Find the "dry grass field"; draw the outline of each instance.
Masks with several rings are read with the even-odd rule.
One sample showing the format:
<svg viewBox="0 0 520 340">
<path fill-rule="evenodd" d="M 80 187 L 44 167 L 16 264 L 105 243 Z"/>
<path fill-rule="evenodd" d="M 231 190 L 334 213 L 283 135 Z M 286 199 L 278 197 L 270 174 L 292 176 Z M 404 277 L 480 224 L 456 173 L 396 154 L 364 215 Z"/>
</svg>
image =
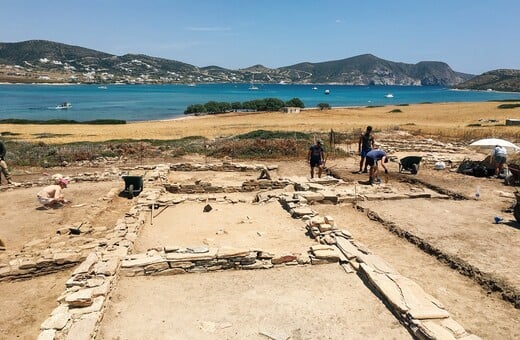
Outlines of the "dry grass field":
<svg viewBox="0 0 520 340">
<path fill-rule="evenodd" d="M 371 124 L 376 130 L 399 129 L 426 136 L 430 135 L 442 139 L 468 140 L 486 137 L 499 137 L 518 142 L 520 138 L 520 129 L 516 126 L 505 126 L 505 119 L 510 118 L 520 118 L 520 108 L 506 109 L 499 109 L 500 102 L 482 102 L 480 103 L 446 103 L 375 107 L 337 108 L 329 110 L 305 110 L 297 114 L 290 114 L 278 112 L 258 113 L 233 113 L 217 115 L 193 117 L 164 121 L 135 122 L 124 125 L 22 125 L 0 124 L 0 131 L 19 134 L 16 139 L 30 141 L 42 141 L 37 137 L 42 134 L 46 134 L 45 142 L 54 144 L 83 141 L 100 141 L 118 139 L 176 139 L 189 136 L 200 136 L 211 138 L 234 135 L 260 129 L 278 131 L 327 132 L 333 129 L 339 132 L 346 132 L 362 129 Z"/>
</svg>

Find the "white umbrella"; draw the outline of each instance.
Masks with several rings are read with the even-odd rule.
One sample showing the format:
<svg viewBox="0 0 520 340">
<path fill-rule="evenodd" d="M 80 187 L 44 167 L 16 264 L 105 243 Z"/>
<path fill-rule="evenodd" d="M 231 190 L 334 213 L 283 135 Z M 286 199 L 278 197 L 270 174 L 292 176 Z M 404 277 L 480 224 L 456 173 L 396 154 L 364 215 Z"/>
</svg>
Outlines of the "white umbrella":
<svg viewBox="0 0 520 340">
<path fill-rule="evenodd" d="M 502 139 L 492 138 L 489 138 L 485 139 L 481 139 L 474 142 L 469 145 L 471 147 L 482 149 L 491 149 L 498 145 L 504 147 L 509 151 L 511 152 L 512 151 L 516 152 L 520 151 L 520 147 L 519 147 L 512 143 L 508 141 Z"/>
</svg>

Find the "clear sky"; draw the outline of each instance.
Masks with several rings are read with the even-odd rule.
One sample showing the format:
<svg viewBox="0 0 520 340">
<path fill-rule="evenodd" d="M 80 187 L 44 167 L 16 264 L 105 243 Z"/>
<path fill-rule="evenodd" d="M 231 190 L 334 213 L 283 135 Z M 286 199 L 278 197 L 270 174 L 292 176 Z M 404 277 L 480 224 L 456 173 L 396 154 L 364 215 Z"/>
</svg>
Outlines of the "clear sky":
<svg viewBox="0 0 520 340">
<path fill-rule="evenodd" d="M 291 65 L 302 62 L 318 62 L 342 59 L 367 53 L 395 62 L 416 63 L 420 61 L 444 61 L 456 71 L 477 74 L 500 68 L 520 69 L 520 0 L 383 0 L 145 0 L 0 0 L 0 42 L 16 42 L 34 39 L 44 39 L 93 49 L 118 55 L 137 53 L 180 61 L 199 66 L 216 65 L 232 69 L 243 68 L 258 64 L 273 68 Z"/>
</svg>

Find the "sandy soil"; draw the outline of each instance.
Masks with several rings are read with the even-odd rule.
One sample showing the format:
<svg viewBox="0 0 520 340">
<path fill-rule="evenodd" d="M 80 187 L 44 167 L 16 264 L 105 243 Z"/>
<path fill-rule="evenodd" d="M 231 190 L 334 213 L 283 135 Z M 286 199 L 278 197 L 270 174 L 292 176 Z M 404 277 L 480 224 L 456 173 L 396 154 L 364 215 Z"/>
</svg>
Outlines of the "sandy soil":
<svg viewBox="0 0 520 340">
<path fill-rule="evenodd" d="M 279 268 L 271 270 L 222 272 L 216 273 L 147 278 L 123 278 L 114 294 L 111 306 L 102 323 L 100 335 L 101 339 L 163 339 L 168 338 L 191 339 L 269 339 L 260 332 L 279 335 L 278 339 L 285 339 L 288 335 L 293 339 L 406 339 L 411 337 L 386 308 L 361 282 L 354 274 L 348 275 L 337 264 L 316 266 Z"/>
<path fill-rule="evenodd" d="M 505 127 L 505 119 L 520 116 L 520 108 L 505 110 L 496 108 L 501 103 L 493 102 L 483 103 L 463 103 L 417 104 L 406 106 L 399 106 L 340 108 L 322 111 L 318 110 L 306 110 L 298 114 L 288 114 L 277 112 L 246 114 L 233 113 L 218 115 L 195 117 L 188 119 L 131 123 L 124 125 L 19 125 L 2 124 L 2 131 L 21 134 L 16 139 L 29 140 L 39 142 L 38 133 L 57 134 L 57 136 L 44 139 L 46 143 L 61 143 L 83 141 L 98 141 L 118 139 L 168 139 L 192 136 L 204 136 L 208 138 L 234 135 L 259 129 L 280 131 L 328 132 L 332 129 L 343 132 L 355 129 L 364 129 L 368 124 L 378 129 L 396 128 L 447 137 L 468 138 L 495 135 L 510 136 L 514 139 L 520 139 L 518 128 L 513 126 Z M 491 124 L 483 124 L 490 126 L 467 127 L 468 124 L 480 123 L 479 119 L 498 120 L 502 127 Z M 397 109 L 402 111 L 397 113 L 389 112 Z M 62 135 L 66 128 L 67 136 Z"/>
<path fill-rule="evenodd" d="M 147 278 L 121 278 L 101 327 L 101 339 L 164 338 L 177 333 L 182 338 L 264 338 L 259 331 L 280 332 L 296 339 L 331 338 L 405 338 L 410 336 L 356 275 L 348 275 L 337 265 L 301 266 L 259 271 L 226 272 Z M 417 176 L 404 175 L 471 197 L 479 185 L 482 199 L 465 201 L 415 199 L 388 201 L 370 201 L 362 203 L 383 217 L 450 254 L 484 270 L 516 287 L 519 283 L 518 248 L 518 226 L 511 213 L 503 211 L 514 201 L 508 195 L 514 190 L 495 179 L 480 179 L 444 171 L 439 173 L 423 166 Z M 322 215 L 330 215 L 375 253 L 381 256 L 404 275 L 418 282 L 425 291 L 440 300 L 455 319 L 469 331 L 486 339 L 520 339 L 520 311 L 495 293 L 489 292 L 472 279 L 466 277 L 348 205 L 315 204 L 311 207 Z M 219 195 L 207 195 L 208 201 L 215 208 L 210 213 L 201 213 L 205 203 L 186 202 L 168 208 L 158 215 L 153 226 L 147 225 L 137 241 L 137 252 L 158 245 L 232 245 L 236 247 L 263 248 L 268 251 L 299 252 L 314 242 L 305 235 L 301 221 L 292 219 L 277 203 L 250 205 L 253 194 L 232 194 L 243 202 L 233 204 L 209 201 Z M 0 192 L 2 202 L 15 202 L 16 209 L 2 203 L 0 236 L 7 244 L 9 253 L 30 240 L 53 235 L 58 227 L 81 219 L 93 205 L 107 204 L 106 212 L 95 219 L 96 226 L 111 225 L 128 210 L 132 201 L 119 197 L 109 203 L 97 201 L 114 187 L 122 188 L 121 182 L 71 183 L 65 194 L 76 203 L 86 206 L 40 211 L 34 197 L 39 188 L 13 190 Z M 55 298 L 63 291 L 68 271 L 20 282 L 0 283 L 0 298 L 8 312 L 0 318 L 1 338 L 34 338 L 39 326 L 56 305 Z M 226 185 L 234 185 L 255 176 L 255 173 L 180 172 L 171 174 L 170 181 L 189 183 L 199 180 Z M 358 158 L 331 158 L 327 165 L 339 169 L 347 182 L 353 184 L 366 179 L 367 174 L 352 174 L 358 168 Z M 270 174 L 274 177 L 309 177 L 306 161 L 284 161 L 262 163 L 280 165 Z M 377 191 L 385 186 L 393 190 L 425 189 L 418 183 L 403 182 L 402 177 L 392 173 L 389 183 L 373 189 Z M 495 214 L 501 215 L 506 223 L 496 225 L 492 223 Z M 389 165 L 392 172 L 398 170 L 395 163 Z M 192 160 L 201 161 L 200 155 Z"/>
<path fill-rule="evenodd" d="M 1 200 L 0 209 L 1 222 L 0 227 L 0 237 L 6 245 L 7 250 L 0 253 L 0 259 L 4 259 L 9 254 L 17 253 L 24 244 L 32 240 L 51 237 L 63 226 L 82 221 L 83 218 L 93 206 L 106 205 L 103 214 L 97 217 L 94 222 L 94 226 L 113 226 L 116 220 L 129 210 L 132 203 L 128 199 L 117 197 L 110 203 L 98 200 L 113 188 L 122 188 L 123 184 L 116 182 L 106 182 L 92 183 L 71 183 L 65 191 L 66 198 L 74 200 L 72 204 L 59 209 L 39 210 L 40 206 L 36 199 L 36 194 L 40 188 L 36 187 L 28 189 L 16 189 L 0 193 Z M 65 290 L 65 282 L 69 279 L 72 269 L 61 272 L 43 276 L 24 281 L 0 283 L 0 298 L 2 310 L 6 312 L 0 314 L 0 339 L 34 339 L 38 336 L 41 323 L 46 319 L 57 305 L 56 299 Z M 73 207 L 80 204 L 82 207 Z"/>
</svg>

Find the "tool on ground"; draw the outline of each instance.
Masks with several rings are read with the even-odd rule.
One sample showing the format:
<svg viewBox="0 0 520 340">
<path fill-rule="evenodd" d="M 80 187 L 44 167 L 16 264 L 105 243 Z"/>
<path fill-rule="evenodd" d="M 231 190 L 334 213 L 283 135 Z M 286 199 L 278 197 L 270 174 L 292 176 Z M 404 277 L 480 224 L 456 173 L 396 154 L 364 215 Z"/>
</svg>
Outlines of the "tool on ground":
<svg viewBox="0 0 520 340">
<path fill-rule="evenodd" d="M 79 226 L 75 227 L 70 227 L 69 229 L 69 233 L 73 235 L 79 235 L 81 233 L 81 229 L 82 225 L 86 222 L 84 221 L 80 223 Z"/>
</svg>

